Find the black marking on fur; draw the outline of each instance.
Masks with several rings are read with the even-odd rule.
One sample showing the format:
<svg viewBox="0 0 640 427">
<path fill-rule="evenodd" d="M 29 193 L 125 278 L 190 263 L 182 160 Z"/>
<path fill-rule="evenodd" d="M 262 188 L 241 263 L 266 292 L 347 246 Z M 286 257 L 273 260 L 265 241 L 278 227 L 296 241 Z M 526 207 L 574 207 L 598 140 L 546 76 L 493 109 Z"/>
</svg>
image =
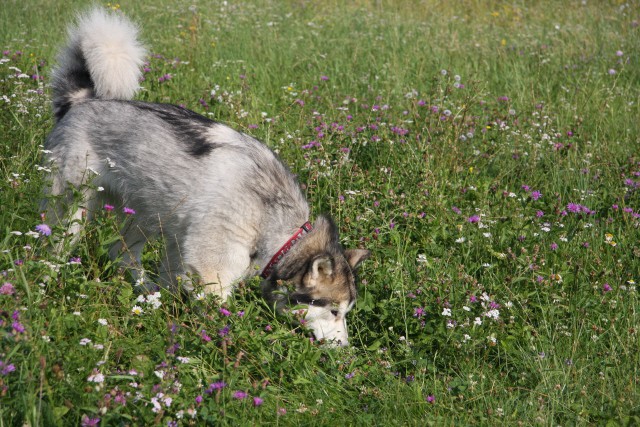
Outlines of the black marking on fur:
<svg viewBox="0 0 640 427">
<path fill-rule="evenodd" d="M 78 99 L 70 96 L 86 88 L 90 91 L 85 98 L 90 98 L 94 97 L 93 91 L 94 85 L 87 69 L 83 69 L 69 71 L 63 81 L 57 81 L 59 87 L 54 87 L 53 108 L 56 121 L 60 121 L 68 112 Z"/>
<path fill-rule="evenodd" d="M 334 304 L 329 300 L 324 298 L 316 299 L 312 298 L 310 295 L 302 293 L 296 293 L 298 292 L 292 294 L 288 297 L 291 304 L 295 305 L 296 304 L 309 305 L 317 307 L 324 307 Z"/>
<path fill-rule="evenodd" d="M 195 157 L 205 156 L 219 146 L 209 140 L 206 133 L 216 122 L 190 110 L 171 104 L 159 104 L 139 102 L 132 102 L 133 105 L 140 110 L 150 112 L 170 126 L 177 139 L 185 143 L 187 152 Z"/>
</svg>

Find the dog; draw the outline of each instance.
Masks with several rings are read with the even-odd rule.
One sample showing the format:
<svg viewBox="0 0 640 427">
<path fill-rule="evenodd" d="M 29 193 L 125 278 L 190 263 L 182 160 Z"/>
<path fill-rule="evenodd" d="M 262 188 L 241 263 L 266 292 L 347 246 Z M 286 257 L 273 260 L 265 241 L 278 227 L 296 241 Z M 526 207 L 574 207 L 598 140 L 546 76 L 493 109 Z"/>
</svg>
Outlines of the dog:
<svg viewBox="0 0 640 427">
<path fill-rule="evenodd" d="M 226 300 L 238 282 L 260 274 L 263 278 L 261 288 L 265 298 L 280 309 L 288 305 L 307 305 L 305 321 L 317 339 L 344 346 L 348 345 L 346 317 L 356 301 L 356 269 L 371 253 L 363 249 L 342 249 L 336 225 L 328 216 L 319 215 L 313 224 L 309 221 L 310 209 L 295 177 L 269 148 L 254 138 L 179 106 L 131 100 L 138 90 L 146 50 L 138 39 L 138 27 L 121 14 L 96 8 L 78 16 L 77 24 L 69 27 L 69 42 L 60 53 L 52 77 L 54 127 L 45 142 L 45 158 L 52 166 L 43 209 L 48 220 L 68 227 L 67 235 L 78 237 L 85 216 L 89 220 L 105 207 L 119 211 L 125 219 L 120 241 L 110 249 L 110 257 L 119 260 L 138 282 L 142 282 L 141 255 L 146 242 L 162 236 L 166 247 L 158 273 L 161 284 L 173 290 L 194 291 L 193 277 L 204 283 L 204 291 Z M 81 189 L 83 202 L 73 211 L 74 190 Z"/>
</svg>

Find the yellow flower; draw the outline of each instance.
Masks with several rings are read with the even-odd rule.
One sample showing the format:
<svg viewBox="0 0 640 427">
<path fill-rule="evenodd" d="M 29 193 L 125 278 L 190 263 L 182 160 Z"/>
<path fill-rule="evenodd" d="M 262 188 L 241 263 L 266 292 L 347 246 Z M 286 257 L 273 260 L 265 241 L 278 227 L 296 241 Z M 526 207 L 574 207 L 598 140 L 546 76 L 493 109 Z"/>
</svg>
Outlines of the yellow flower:
<svg viewBox="0 0 640 427">
<path fill-rule="evenodd" d="M 613 235 L 608 233 L 606 234 L 605 235 L 605 242 L 613 247 L 617 246 L 617 244 L 613 239 Z"/>
</svg>

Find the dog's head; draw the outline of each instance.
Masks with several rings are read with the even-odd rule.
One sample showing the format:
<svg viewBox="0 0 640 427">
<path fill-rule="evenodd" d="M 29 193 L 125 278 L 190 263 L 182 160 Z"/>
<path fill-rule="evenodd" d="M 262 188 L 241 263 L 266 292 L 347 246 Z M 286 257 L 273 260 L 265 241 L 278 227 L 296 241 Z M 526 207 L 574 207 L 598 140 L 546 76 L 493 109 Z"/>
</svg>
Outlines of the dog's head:
<svg viewBox="0 0 640 427">
<path fill-rule="evenodd" d="M 263 283 L 263 291 L 267 300 L 276 303 L 280 309 L 285 305 L 306 305 L 305 323 L 311 328 L 317 340 L 323 339 L 342 346 L 348 345 L 348 334 L 346 320 L 347 314 L 355 304 L 356 296 L 356 269 L 370 254 L 368 250 L 356 249 L 344 250 L 340 244 L 336 226 L 329 218 L 321 216 L 316 221 L 312 231 L 293 247 L 276 266 L 271 274 Z"/>
</svg>

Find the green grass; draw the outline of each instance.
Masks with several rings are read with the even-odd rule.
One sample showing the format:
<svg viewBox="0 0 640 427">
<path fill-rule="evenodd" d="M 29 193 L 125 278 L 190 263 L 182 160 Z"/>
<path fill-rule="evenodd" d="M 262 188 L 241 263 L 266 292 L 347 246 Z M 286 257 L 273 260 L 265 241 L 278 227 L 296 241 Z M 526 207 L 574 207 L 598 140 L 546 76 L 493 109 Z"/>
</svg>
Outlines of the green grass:
<svg viewBox="0 0 640 427">
<path fill-rule="evenodd" d="M 41 168 L 41 145 L 52 126 L 47 85 L 57 49 L 64 41 L 64 28 L 82 3 L 32 1 L 0 8 L 2 60 L 0 64 L 0 242 L 0 425 L 77 425 L 100 417 L 100 425 L 254 425 L 637 425 L 640 421 L 637 282 L 640 278 L 640 70 L 640 13 L 636 1 L 442 2 L 339 2 L 265 1 L 191 6 L 193 2 L 141 1 L 120 3 L 121 10 L 141 24 L 143 38 L 153 55 L 139 99 L 180 104 L 260 138 L 273 148 L 300 178 L 315 213 L 329 212 L 339 224 L 345 246 L 369 248 L 374 255 L 362 268 L 358 303 L 348 318 L 353 347 L 330 350 L 311 342 L 293 313 L 278 317 L 259 297 L 259 281 L 244 282 L 229 301 L 184 300 L 163 291 L 159 308 L 138 300 L 128 279 L 107 256 L 109 244 L 118 238 L 116 219 L 106 213 L 88 227 L 73 252 L 80 265 L 49 254 L 50 238 L 26 234 L 40 224 L 39 199 L 46 174 Z M 144 254 L 150 268 L 159 256 L 155 245 Z M 249 394 L 244 400 L 233 397 L 238 390 Z M 210 385 L 222 381 L 227 385 L 215 391 Z M 138 316 L 131 311 L 136 304 L 145 311 Z"/>
</svg>

